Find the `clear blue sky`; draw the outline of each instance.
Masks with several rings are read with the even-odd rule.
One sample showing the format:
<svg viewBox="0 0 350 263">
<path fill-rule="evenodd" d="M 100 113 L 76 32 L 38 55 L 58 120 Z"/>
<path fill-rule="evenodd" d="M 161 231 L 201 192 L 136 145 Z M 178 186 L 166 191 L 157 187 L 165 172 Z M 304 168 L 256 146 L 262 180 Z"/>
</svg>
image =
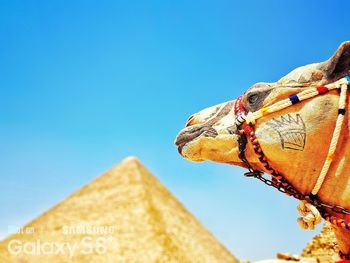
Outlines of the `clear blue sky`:
<svg viewBox="0 0 350 263">
<path fill-rule="evenodd" d="M 127 156 L 136 155 L 185 205 L 195 215 L 239 258 L 253 260 L 274 257 L 276 252 L 290 251 L 297 254 L 315 233 L 300 230 L 296 223 L 296 201 L 278 193 L 253 180 L 242 176 L 243 169 L 212 163 L 190 163 L 181 158 L 173 144 L 174 138 L 190 114 L 208 106 L 235 98 L 256 81 L 274 81 L 298 66 L 327 59 L 342 41 L 350 39 L 349 1 L 91 1 L 21 1 L 9 0 L 0 2 L 0 236 L 5 237 L 8 225 L 22 225 L 38 215 Z"/>
</svg>

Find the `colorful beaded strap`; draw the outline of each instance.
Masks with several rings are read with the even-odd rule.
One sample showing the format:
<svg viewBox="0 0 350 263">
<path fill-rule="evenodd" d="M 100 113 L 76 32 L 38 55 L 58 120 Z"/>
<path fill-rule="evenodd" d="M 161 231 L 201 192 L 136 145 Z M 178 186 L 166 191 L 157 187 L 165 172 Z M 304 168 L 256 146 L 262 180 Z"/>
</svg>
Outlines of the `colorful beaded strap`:
<svg viewBox="0 0 350 263">
<path fill-rule="evenodd" d="M 262 163 L 264 168 L 269 172 L 273 179 L 273 183 L 276 187 L 283 186 L 283 188 L 288 190 L 287 192 L 292 192 L 293 196 L 297 196 L 296 198 L 301 196 L 291 185 L 288 181 L 283 178 L 281 174 L 269 164 L 268 160 L 265 155 L 261 147 L 257 137 L 255 133 L 253 125 L 250 123 L 243 122 L 239 127 L 243 128 L 239 130 L 241 135 L 245 134 L 252 145 L 253 149 L 259 160 Z M 235 108 L 235 113 L 238 118 L 243 118 L 243 114 L 246 113 L 242 103 L 242 96 L 236 99 Z"/>
<path fill-rule="evenodd" d="M 270 106 L 262 108 L 254 112 L 246 112 L 243 106 L 242 100 L 242 96 L 237 99 L 235 104 L 236 124 L 239 129 L 240 133 L 246 135 L 253 147 L 255 153 L 265 169 L 272 177 L 275 185 L 281 185 L 296 198 L 302 200 L 306 200 L 305 196 L 300 194 L 287 180 L 285 180 L 281 174 L 269 164 L 268 160 L 265 155 L 255 134 L 254 127 L 256 120 L 266 115 L 283 109 L 305 100 L 316 96 L 325 94 L 332 90 L 340 89 L 340 94 L 338 111 L 338 115 L 331 142 L 326 159 L 316 183 L 311 193 L 314 197 L 321 187 L 332 161 L 339 137 L 346 110 L 345 107 L 347 88 L 350 83 L 350 77 L 346 75 L 346 77 L 328 85 L 308 88 L 298 94 L 294 94 L 285 99 L 275 103 Z M 331 216 L 323 211 L 322 210 L 324 219 L 345 229 L 350 230 L 350 222 Z"/>
</svg>

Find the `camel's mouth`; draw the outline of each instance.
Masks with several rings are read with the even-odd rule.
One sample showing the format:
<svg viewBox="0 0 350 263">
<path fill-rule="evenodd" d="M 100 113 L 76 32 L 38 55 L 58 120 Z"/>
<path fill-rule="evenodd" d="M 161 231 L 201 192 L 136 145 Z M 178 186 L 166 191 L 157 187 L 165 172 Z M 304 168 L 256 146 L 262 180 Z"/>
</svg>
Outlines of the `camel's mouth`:
<svg viewBox="0 0 350 263">
<path fill-rule="evenodd" d="M 175 143 L 181 156 L 188 160 L 196 162 L 208 161 L 212 161 L 226 163 L 240 162 L 238 155 L 238 147 L 237 140 L 238 138 L 236 134 L 230 133 L 226 130 L 221 130 L 217 131 L 214 127 L 196 125 L 188 127 L 181 131 L 176 138 Z"/>
<path fill-rule="evenodd" d="M 183 148 L 189 143 L 193 141 L 197 138 L 202 135 L 206 137 L 210 137 L 214 138 L 218 135 L 217 131 L 213 128 L 209 126 L 202 126 L 196 125 L 198 126 L 194 126 L 188 127 L 181 131 L 177 136 L 175 140 L 175 144 L 178 148 L 178 152 L 182 155 Z"/>
<path fill-rule="evenodd" d="M 233 100 L 203 110 L 191 116 L 187 122 L 185 127 L 179 132 L 175 140 L 175 143 L 181 156 L 188 160 L 196 162 L 207 161 L 211 161 L 227 163 L 238 161 L 237 132 L 235 121 L 234 107 L 235 101 Z"/>
</svg>

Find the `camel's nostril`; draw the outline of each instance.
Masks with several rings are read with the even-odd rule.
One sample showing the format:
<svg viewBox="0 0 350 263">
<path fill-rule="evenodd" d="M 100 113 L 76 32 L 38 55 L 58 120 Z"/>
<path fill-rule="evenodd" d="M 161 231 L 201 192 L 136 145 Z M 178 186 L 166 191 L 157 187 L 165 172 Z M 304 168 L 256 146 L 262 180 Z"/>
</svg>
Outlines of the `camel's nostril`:
<svg viewBox="0 0 350 263">
<path fill-rule="evenodd" d="M 188 127 L 195 124 L 194 116 L 192 114 L 188 119 L 186 123 L 186 127 Z"/>
</svg>

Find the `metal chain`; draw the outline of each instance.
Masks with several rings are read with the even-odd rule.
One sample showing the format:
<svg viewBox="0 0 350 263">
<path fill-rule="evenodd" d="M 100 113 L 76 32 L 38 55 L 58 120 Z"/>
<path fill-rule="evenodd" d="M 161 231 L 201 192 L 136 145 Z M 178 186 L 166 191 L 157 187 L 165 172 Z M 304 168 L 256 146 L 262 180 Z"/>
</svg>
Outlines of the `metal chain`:
<svg viewBox="0 0 350 263">
<path fill-rule="evenodd" d="M 241 96 L 236 101 L 235 107 L 236 123 L 237 130 L 239 131 L 237 135 L 238 135 L 239 157 L 245 165 L 249 171 L 244 174 L 247 177 L 252 177 L 256 178 L 261 181 L 265 184 L 273 187 L 279 191 L 295 198 L 299 200 L 304 200 L 317 208 L 321 213 L 323 218 L 327 218 L 327 212 L 331 211 L 339 214 L 350 215 L 350 209 L 348 209 L 338 205 L 331 205 L 321 202 L 318 198 L 316 194 L 315 195 L 311 193 L 307 195 L 302 194 L 291 185 L 288 181 L 283 178 L 275 178 L 272 172 L 273 179 L 271 180 L 264 177 L 264 172 L 259 170 L 254 169 L 247 159 L 245 155 L 246 151 L 246 147 L 248 139 L 245 135 L 246 132 L 241 129 L 245 120 L 237 118 L 238 114 L 241 114 L 241 111 L 245 112 L 245 109 L 236 103 L 241 103 Z M 341 258 L 350 261 L 350 254 L 344 254 L 339 249 L 339 254 Z M 350 85 L 350 76 L 347 76 L 348 85 Z M 338 220 L 336 217 L 336 220 L 344 224 L 344 220 Z M 334 223 L 337 225 L 339 223 Z"/>
<path fill-rule="evenodd" d="M 305 200 L 316 207 L 321 210 L 328 209 L 336 213 L 344 214 L 346 215 L 350 215 L 350 209 L 345 208 L 341 206 L 335 205 L 330 205 L 319 201 L 316 196 L 310 195 L 303 195 L 297 192 L 296 191 L 295 189 L 291 190 L 287 189 L 281 184 L 277 185 L 271 180 L 264 177 L 263 176 L 263 172 L 256 170 L 252 171 L 250 171 L 244 174 L 244 175 L 248 177 L 252 177 L 256 178 L 261 181 L 265 184 L 273 187 L 279 191 L 288 195 L 292 196 L 297 199 L 301 200 Z"/>
<path fill-rule="evenodd" d="M 335 205 L 330 205 L 322 202 L 318 200 L 317 196 L 310 193 L 309 195 L 304 195 L 298 192 L 288 181 L 283 181 L 289 184 L 287 188 L 280 182 L 276 182 L 276 180 L 271 180 L 264 177 L 263 178 L 264 172 L 254 169 L 251 165 L 247 159 L 245 154 L 246 152 L 246 146 L 248 142 L 247 138 L 244 133 L 240 133 L 242 134 L 238 134 L 238 139 L 239 157 L 245 165 L 249 172 L 243 173 L 247 177 L 252 177 L 256 178 L 261 181 L 265 184 L 273 187 L 278 190 L 278 191 L 293 197 L 299 200 L 305 200 L 309 203 L 316 207 L 321 211 L 325 211 L 326 208 L 336 213 L 350 215 L 350 209 L 345 208 L 341 206 Z M 240 131 L 243 125 L 237 125 L 237 130 Z"/>
</svg>

